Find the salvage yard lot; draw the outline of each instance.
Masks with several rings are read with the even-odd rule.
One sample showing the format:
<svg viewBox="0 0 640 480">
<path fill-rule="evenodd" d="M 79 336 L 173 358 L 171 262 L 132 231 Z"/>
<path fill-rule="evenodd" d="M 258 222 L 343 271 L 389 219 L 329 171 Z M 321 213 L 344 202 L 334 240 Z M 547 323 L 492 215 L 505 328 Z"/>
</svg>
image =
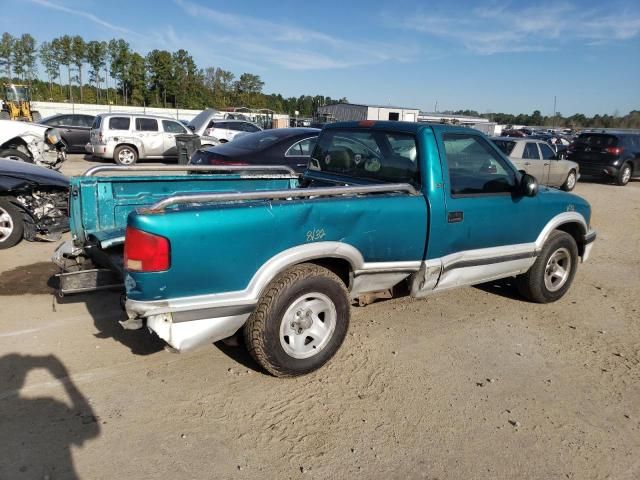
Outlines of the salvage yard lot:
<svg viewBox="0 0 640 480">
<path fill-rule="evenodd" d="M 640 181 L 623 188 L 588 182 L 578 183 L 575 192 L 591 202 L 598 237 L 589 262 L 580 266 L 570 292 L 554 305 L 535 305 L 521 300 L 508 282 L 452 291 L 421 300 L 399 298 L 353 309 L 352 324 L 344 346 L 327 366 L 309 376 L 280 380 L 262 373 L 243 349 L 218 344 L 185 354 L 171 354 L 146 331 L 124 331 L 116 322 L 125 318 L 115 291 L 57 299 L 51 294 L 55 270 L 48 260 L 56 244 L 23 242 L 13 250 L 0 252 L 0 436 L 4 447 L 0 460 L 0 479 L 31 478 L 86 478 L 393 478 L 465 479 L 476 478 L 639 478 L 640 466 Z M 73 154 L 62 173 L 77 174 L 95 164 Z"/>
</svg>

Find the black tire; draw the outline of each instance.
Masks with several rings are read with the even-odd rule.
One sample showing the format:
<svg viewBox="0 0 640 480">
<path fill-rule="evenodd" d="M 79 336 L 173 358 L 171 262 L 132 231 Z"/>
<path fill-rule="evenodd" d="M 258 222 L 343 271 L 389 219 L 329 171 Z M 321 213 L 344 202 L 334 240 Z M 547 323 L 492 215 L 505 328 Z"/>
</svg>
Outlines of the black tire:
<svg viewBox="0 0 640 480">
<path fill-rule="evenodd" d="M 551 233 L 534 264 L 526 273 L 516 277 L 516 285 L 521 295 L 532 302 L 541 303 L 549 303 L 559 300 L 569 289 L 577 271 L 578 259 L 578 250 L 574 238 L 565 232 L 555 230 Z M 549 265 L 551 257 L 558 253 L 562 255 L 566 254 L 570 262 L 564 266 L 569 273 L 560 285 L 559 281 L 556 290 L 555 286 L 549 289 L 545 279 L 548 275 L 548 271 L 554 268 Z"/>
<path fill-rule="evenodd" d="M 13 148 L 4 149 L 0 150 L 0 158 L 5 158 L 13 160 L 26 162 L 29 163 L 33 163 L 33 159 L 28 155 L 19 150 Z"/>
<path fill-rule="evenodd" d="M 571 191 L 574 189 L 577 182 L 577 175 L 575 170 L 571 170 L 568 175 L 567 178 L 561 188 L 565 191 Z M 571 176 L 573 176 L 573 181 L 571 181 Z"/>
<path fill-rule="evenodd" d="M 116 147 L 114 151 L 114 159 L 115 163 L 119 165 L 128 166 L 135 165 L 138 159 L 138 155 L 137 151 L 134 147 L 127 145 L 121 145 Z M 121 153 L 132 159 L 132 161 L 124 161 L 124 159 L 120 158 Z"/>
<path fill-rule="evenodd" d="M 34 123 L 38 123 L 42 118 L 41 113 L 40 115 L 39 111 L 33 111 L 31 112 L 32 120 Z"/>
<path fill-rule="evenodd" d="M 11 197 L 0 197 L 0 250 L 10 248 L 16 245 L 22 240 L 24 231 L 23 215 L 19 208 L 11 203 Z"/>
<path fill-rule="evenodd" d="M 302 264 L 293 267 L 282 273 L 272 281 L 263 293 L 254 311 L 250 316 L 244 327 L 245 344 L 253 358 L 269 373 L 278 377 L 292 377 L 309 373 L 319 368 L 334 356 L 342 344 L 347 332 L 350 319 L 350 304 L 347 289 L 339 277 L 329 270 L 314 264 Z M 297 359 L 285 350 L 285 345 L 292 341 L 286 336 L 281 336 L 282 329 L 295 326 L 283 321 L 285 314 L 301 302 L 307 302 L 306 295 L 312 298 L 321 296 L 329 300 L 334 308 L 333 313 L 336 317 L 331 321 L 331 312 L 321 320 L 323 327 L 334 326 L 333 330 L 325 338 L 318 351 L 314 353 L 313 338 L 306 335 L 319 320 L 309 320 L 312 324 L 300 328 L 298 340 L 303 342 L 302 349 L 311 346 L 309 357 Z M 290 319 L 295 320 L 293 310 Z M 301 321 L 305 321 L 305 315 L 301 316 Z M 306 306 L 312 303 L 301 303 Z"/>
<path fill-rule="evenodd" d="M 11 117 L 8 111 L 4 110 L 1 110 L 0 113 L 0 120 L 10 120 L 11 118 Z"/>
<path fill-rule="evenodd" d="M 632 173 L 632 168 L 631 164 L 627 162 L 621 167 L 615 180 L 616 185 L 623 186 L 627 185 L 631 177 Z"/>
</svg>

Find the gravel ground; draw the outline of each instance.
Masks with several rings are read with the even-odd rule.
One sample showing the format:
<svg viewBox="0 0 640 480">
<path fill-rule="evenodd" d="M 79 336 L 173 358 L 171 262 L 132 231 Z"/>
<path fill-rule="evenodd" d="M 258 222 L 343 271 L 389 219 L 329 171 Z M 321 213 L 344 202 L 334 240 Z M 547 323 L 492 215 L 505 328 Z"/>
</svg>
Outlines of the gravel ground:
<svg viewBox="0 0 640 480">
<path fill-rule="evenodd" d="M 624 187 L 580 182 L 575 191 L 592 202 L 598 237 L 589 262 L 581 265 L 569 294 L 553 305 L 536 305 L 520 300 L 508 282 L 453 291 L 422 300 L 399 298 L 354 309 L 351 330 L 339 354 L 319 372 L 297 379 L 276 379 L 261 372 L 242 349 L 218 344 L 185 354 L 171 354 L 146 331 L 123 331 L 115 321 L 124 318 L 115 292 L 69 297 L 59 301 L 51 294 L 52 269 L 48 262 L 55 244 L 24 242 L 0 256 L 0 479 L 288 478 L 565 479 L 636 479 L 640 472 L 640 181 Z M 74 155 L 62 171 L 77 174 L 90 163 Z"/>
</svg>

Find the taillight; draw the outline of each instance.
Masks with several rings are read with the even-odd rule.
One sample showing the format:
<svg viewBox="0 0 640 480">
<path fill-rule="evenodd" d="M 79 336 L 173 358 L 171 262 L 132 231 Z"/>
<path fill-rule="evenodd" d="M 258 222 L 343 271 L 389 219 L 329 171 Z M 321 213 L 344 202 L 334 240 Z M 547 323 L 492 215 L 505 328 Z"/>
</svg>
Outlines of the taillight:
<svg viewBox="0 0 640 480">
<path fill-rule="evenodd" d="M 249 165 L 248 163 L 236 160 L 236 161 L 227 160 L 223 159 L 215 158 L 210 160 L 210 164 L 216 166 L 236 166 Z"/>
<path fill-rule="evenodd" d="M 617 155 L 615 156 L 622 154 L 624 150 L 622 147 L 610 147 L 606 148 L 607 153 L 611 154 L 612 155 Z"/>
<path fill-rule="evenodd" d="M 127 227 L 125 236 L 124 259 L 125 268 L 132 271 L 145 272 L 155 272 L 168 270 L 170 266 L 170 245 L 169 240 L 163 237 L 145 232 L 131 227 Z"/>
</svg>

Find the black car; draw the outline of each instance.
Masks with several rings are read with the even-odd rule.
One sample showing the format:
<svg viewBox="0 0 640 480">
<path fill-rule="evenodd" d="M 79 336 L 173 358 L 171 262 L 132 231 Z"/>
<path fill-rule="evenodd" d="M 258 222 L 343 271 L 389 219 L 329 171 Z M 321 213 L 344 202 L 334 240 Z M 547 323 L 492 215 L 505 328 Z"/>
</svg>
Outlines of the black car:
<svg viewBox="0 0 640 480">
<path fill-rule="evenodd" d="M 67 152 L 74 153 L 85 153 L 85 146 L 89 141 L 90 130 L 95 116 L 80 114 L 60 114 L 48 117 L 39 122 L 41 124 L 58 127 L 57 128 L 65 145 Z"/>
<path fill-rule="evenodd" d="M 190 159 L 190 164 L 203 165 L 283 165 L 291 167 L 297 172 L 302 172 L 306 170 L 310 155 L 320 130 L 312 128 L 282 128 L 262 131 L 238 136 L 230 142 L 221 144 L 204 150 L 197 150 Z"/>
<path fill-rule="evenodd" d="M 7 249 L 17 244 L 24 238 L 31 241 L 38 239 L 57 240 L 61 234 L 69 229 L 68 212 L 68 201 L 69 181 L 65 176 L 55 171 L 28 163 L 4 159 L 0 159 L 0 249 Z"/>
<path fill-rule="evenodd" d="M 579 164 L 581 174 L 611 179 L 618 185 L 623 186 L 627 184 L 632 177 L 640 177 L 640 133 L 618 133 L 614 132 L 588 133 L 579 134 L 577 139 L 568 147 L 567 158 Z"/>
</svg>

